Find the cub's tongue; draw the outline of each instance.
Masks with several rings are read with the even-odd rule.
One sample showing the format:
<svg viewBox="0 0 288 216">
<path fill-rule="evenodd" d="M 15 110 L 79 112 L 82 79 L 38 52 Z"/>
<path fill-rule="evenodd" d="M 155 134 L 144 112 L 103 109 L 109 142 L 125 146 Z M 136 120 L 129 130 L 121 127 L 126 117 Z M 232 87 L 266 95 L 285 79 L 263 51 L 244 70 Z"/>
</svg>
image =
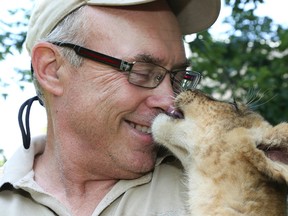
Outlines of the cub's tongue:
<svg viewBox="0 0 288 216">
<path fill-rule="evenodd" d="M 176 119 L 183 119 L 184 117 L 183 113 L 182 111 L 171 106 L 171 108 L 170 106 L 166 112 L 167 115 L 172 117 Z"/>
</svg>

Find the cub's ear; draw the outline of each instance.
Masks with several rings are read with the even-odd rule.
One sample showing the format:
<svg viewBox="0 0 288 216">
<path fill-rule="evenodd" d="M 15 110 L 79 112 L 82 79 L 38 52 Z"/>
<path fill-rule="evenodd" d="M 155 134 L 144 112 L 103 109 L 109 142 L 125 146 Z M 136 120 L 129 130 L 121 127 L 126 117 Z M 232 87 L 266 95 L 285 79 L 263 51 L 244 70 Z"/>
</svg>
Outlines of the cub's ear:
<svg viewBox="0 0 288 216">
<path fill-rule="evenodd" d="M 288 123 L 281 123 L 270 129 L 265 132 L 261 145 L 263 145 L 263 150 L 266 151 L 269 158 L 275 161 L 279 161 L 287 164 L 288 166 Z"/>
<path fill-rule="evenodd" d="M 268 167 L 267 168 L 267 172 L 270 173 L 271 177 L 275 178 L 279 181 L 284 180 L 288 185 L 288 123 L 281 123 L 271 128 L 264 132 L 261 142 L 257 147 L 259 149 L 263 151 L 267 157 L 267 162 Z"/>
</svg>

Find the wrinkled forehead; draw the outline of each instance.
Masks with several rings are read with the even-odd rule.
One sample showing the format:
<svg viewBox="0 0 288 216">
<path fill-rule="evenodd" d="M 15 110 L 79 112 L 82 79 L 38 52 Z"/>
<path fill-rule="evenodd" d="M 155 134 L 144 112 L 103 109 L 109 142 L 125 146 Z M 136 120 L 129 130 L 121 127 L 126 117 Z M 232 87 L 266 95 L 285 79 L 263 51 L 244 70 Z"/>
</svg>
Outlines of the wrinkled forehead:
<svg viewBox="0 0 288 216">
<path fill-rule="evenodd" d="M 90 17 L 89 26 L 89 39 L 86 45 L 90 48 L 118 58 L 124 59 L 127 61 L 138 61 L 134 57 L 141 55 L 150 56 L 162 60 L 156 62 L 164 66 L 175 66 L 175 64 L 183 63 L 186 59 L 183 44 L 181 32 L 176 18 L 167 5 L 156 2 L 155 3 L 145 5 L 144 10 L 139 6 L 132 6 L 134 9 L 122 7 L 120 9 L 108 7 L 87 7 L 85 10 L 87 11 L 86 16 Z M 153 5 L 157 5 L 158 9 L 156 11 Z M 147 16 L 147 11 L 149 11 L 149 16 Z M 138 10 L 134 8 L 140 8 Z"/>
<path fill-rule="evenodd" d="M 182 35 L 177 19 L 166 3 L 161 3 L 160 0 L 149 4 L 145 4 L 141 6 L 138 5 L 126 7 L 108 7 L 90 6 L 86 6 L 85 8 L 87 12 L 87 18 L 91 26 L 92 30 L 96 31 L 100 34 L 107 35 L 112 35 L 118 37 L 125 34 L 127 31 L 133 33 L 139 33 L 139 35 L 134 35 L 143 38 L 148 37 L 152 38 L 156 38 L 160 36 L 168 40 L 173 40 L 176 33 L 178 37 L 177 39 L 181 39 Z"/>
</svg>

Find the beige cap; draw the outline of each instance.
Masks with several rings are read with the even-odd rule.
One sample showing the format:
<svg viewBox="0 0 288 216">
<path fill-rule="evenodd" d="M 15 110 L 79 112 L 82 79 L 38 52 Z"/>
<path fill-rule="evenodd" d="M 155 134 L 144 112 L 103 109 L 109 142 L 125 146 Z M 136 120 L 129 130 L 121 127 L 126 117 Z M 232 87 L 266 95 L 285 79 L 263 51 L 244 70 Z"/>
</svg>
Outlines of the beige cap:
<svg viewBox="0 0 288 216">
<path fill-rule="evenodd" d="M 55 28 L 57 24 L 71 12 L 84 5 L 118 6 L 124 6 L 142 4 L 157 0 L 67 0 L 63 1 L 59 0 L 38 0 L 35 6 L 31 16 L 26 39 L 26 46 L 29 53 L 31 52 L 32 47 L 36 41 L 46 36 Z M 215 22 L 219 14 L 220 8 L 220 0 L 168 0 L 172 10 L 178 18 L 183 35 L 199 32 L 208 28 Z"/>
</svg>

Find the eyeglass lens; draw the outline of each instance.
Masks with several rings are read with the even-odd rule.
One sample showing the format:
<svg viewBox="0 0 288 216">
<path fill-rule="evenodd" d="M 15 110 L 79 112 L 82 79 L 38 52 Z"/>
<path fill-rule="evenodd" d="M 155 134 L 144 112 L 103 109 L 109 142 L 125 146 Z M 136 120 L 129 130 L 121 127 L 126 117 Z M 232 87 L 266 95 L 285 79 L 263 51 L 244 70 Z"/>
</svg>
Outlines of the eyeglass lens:
<svg viewBox="0 0 288 216">
<path fill-rule="evenodd" d="M 141 62 L 135 62 L 131 71 L 130 70 L 129 78 L 128 78 L 130 83 L 135 84 L 135 85 L 149 88 L 153 88 L 157 86 L 161 83 L 164 78 L 167 70 L 159 66 L 153 64 Z"/>
<path fill-rule="evenodd" d="M 162 82 L 165 77 L 167 70 L 160 66 L 150 63 L 139 62 L 135 62 L 131 71 L 130 70 L 128 81 L 133 84 L 139 86 L 150 88 L 154 88 L 158 86 Z M 183 70 L 178 70 L 170 73 L 172 86 L 175 93 L 178 93 L 184 90 L 195 88 L 200 80 L 200 74 L 196 72 Z"/>
</svg>

